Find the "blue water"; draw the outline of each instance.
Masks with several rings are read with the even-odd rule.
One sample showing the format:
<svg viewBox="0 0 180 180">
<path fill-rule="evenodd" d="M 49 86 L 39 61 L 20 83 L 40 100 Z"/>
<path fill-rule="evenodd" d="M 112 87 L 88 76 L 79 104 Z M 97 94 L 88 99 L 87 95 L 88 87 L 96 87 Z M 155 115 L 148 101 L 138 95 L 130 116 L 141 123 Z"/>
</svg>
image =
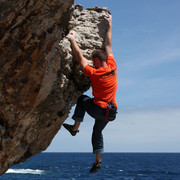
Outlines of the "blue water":
<svg viewBox="0 0 180 180">
<path fill-rule="evenodd" d="M 89 173 L 91 166 L 94 161 L 94 155 L 90 153 L 41 153 L 31 158 L 25 162 L 14 166 L 9 169 L 6 174 L 2 175 L 0 179 L 5 180 L 34 180 L 32 179 L 39 180 L 87 180 L 91 179 L 100 180 L 180 180 L 180 153 L 104 153 L 102 161 L 103 161 L 101 170 L 94 174 Z"/>
</svg>

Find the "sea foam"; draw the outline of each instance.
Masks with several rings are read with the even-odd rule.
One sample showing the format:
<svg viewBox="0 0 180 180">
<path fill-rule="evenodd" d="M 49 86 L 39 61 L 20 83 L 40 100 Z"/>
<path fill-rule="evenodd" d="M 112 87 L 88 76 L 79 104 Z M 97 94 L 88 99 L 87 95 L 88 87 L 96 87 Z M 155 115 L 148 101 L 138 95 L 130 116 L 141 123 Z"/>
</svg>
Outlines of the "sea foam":
<svg viewBox="0 0 180 180">
<path fill-rule="evenodd" d="M 37 170 L 29 169 L 7 169 L 9 170 L 5 173 L 9 173 L 22 174 L 42 174 L 46 171 L 42 170 L 36 169 Z"/>
</svg>

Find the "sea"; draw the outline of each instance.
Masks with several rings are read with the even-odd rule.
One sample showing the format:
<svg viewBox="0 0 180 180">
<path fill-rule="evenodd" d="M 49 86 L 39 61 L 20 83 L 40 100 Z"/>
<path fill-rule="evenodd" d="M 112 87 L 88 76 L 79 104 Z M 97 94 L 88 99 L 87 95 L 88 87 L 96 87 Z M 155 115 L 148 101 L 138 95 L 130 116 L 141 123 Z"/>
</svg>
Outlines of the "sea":
<svg viewBox="0 0 180 180">
<path fill-rule="evenodd" d="M 89 171 L 95 159 L 95 155 L 91 153 L 41 153 L 34 156 L 27 160 L 26 162 L 15 165 L 8 170 L 4 175 L 0 176 L 0 180 L 180 180 L 180 153 L 104 153 L 102 159 L 102 165 L 100 170 L 96 173 L 90 173 Z"/>
</svg>

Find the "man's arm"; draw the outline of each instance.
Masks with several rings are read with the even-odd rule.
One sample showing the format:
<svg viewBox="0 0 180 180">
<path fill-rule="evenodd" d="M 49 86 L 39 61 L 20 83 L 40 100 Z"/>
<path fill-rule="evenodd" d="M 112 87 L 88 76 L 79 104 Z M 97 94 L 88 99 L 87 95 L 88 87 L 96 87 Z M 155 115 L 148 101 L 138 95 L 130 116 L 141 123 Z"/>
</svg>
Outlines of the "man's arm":
<svg viewBox="0 0 180 180">
<path fill-rule="evenodd" d="M 105 49 L 108 57 L 109 56 L 113 56 L 112 47 L 111 48 L 112 34 L 112 17 L 110 14 L 107 18 L 106 16 L 105 18 L 108 24 L 108 25 L 105 41 Z"/>
<path fill-rule="evenodd" d="M 70 40 L 72 47 L 74 53 L 76 58 L 78 61 L 82 69 L 84 70 L 86 65 L 88 64 L 87 61 L 87 59 L 83 57 L 82 53 L 75 39 L 74 34 L 72 31 L 71 33 L 69 33 L 66 37 Z"/>
</svg>

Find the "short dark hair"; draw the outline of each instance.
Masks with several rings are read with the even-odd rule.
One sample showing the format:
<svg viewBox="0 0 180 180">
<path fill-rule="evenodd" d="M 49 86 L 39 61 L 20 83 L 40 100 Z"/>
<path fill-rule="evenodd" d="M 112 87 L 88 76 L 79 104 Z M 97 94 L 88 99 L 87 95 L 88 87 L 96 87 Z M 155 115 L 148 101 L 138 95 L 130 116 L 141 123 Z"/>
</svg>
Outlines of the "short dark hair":
<svg viewBox="0 0 180 180">
<path fill-rule="evenodd" d="M 107 57 L 105 51 L 103 50 L 98 49 L 96 50 L 92 53 L 92 57 L 93 59 L 98 58 L 101 62 L 106 61 Z"/>
</svg>

